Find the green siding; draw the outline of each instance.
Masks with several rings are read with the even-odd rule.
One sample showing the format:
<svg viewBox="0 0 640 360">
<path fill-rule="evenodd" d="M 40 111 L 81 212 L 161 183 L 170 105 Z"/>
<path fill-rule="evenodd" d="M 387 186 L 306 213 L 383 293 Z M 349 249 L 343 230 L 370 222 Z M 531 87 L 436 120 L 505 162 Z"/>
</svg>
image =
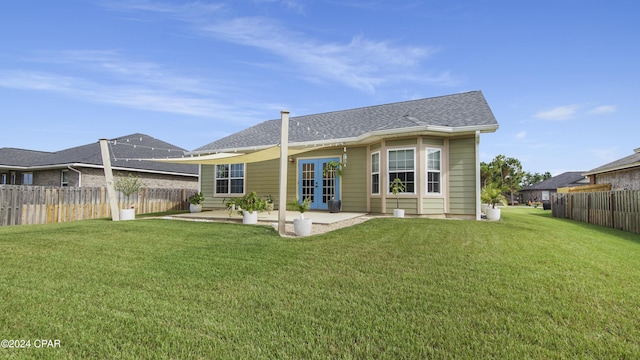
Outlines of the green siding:
<svg viewBox="0 0 640 360">
<path fill-rule="evenodd" d="M 424 145 L 431 146 L 444 146 L 444 139 L 440 138 L 424 137 L 423 136 L 422 142 Z"/>
<path fill-rule="evenodd" d="M 417 138 L 407 138 L 409 139 L 391 140 L 386 141 L 386 146 L 391 147 L 403 146 L 407 146 L 416 145 L 417 143 Z"/>
<path fill-rule="evenodd" d="M 444 198 L 423 198 L 422 202 L 423 210 L 422 214 L 429 215 L 440 215 L 444 214 Z"/>
<path fill-rule="evenodd" d="M 372 198 L 370 201 L 370 212 L 373 213 L 383 213 L 382 206 L 382 199 L 380 198 Z"/>
<path fill-rule="evenodd" d="M 406 214 L 418 214 L 417 198 L 399 198 L 399 208 L 404 209 Z M 385 213 L 393 213 L 393 210 L 396 209 L 396 198 L 392 196 L 393 197 L 387 197 L 386 202 L 386 209 Z"/>
<path fill-rule="evenodd" d="M 475 138 L 464 138 L 460 139 L 451 139 L 449 143 L 449 193 L 450 199 L 449 203 L 450 213 L 458 215 L 474 215 L 476 207 L 476 171 Z"/>
<path fill-rule="evenodd" d="M 369 160 L 366 147 L 357 147 L 353 148 L 347 148 L 347 165 L 343 172 L 341 187 L 342 205 L 343 211 L 363 212 L 367 210 L 367 198 L 369 191 L 367 184 L 368 176 L 367 164 Z"/>
<path fill-rule="evenodd" d="M 381 143 L 377 143 L 370 145 L 370 148 L 372 152 L 381 148 L 382 147 L 382 143 L 380 142 Z"/>
</svg>

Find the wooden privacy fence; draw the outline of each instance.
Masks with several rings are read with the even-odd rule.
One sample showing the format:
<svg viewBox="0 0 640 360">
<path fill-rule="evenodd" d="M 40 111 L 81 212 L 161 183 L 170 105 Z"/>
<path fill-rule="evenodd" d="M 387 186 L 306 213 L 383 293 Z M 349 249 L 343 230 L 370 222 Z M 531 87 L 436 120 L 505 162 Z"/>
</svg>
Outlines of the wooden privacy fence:
<svg viewBox="0 0 640 360">
<path fill-rule="evenodd" d="M 0 185 L 0 225 L 41 224 L 111 217 L 111 213 L 106 188 L 102 187 L 51 187 Z M 153 188 L 142 188 L 138 194 L 132 194 L 128 200 L 123 194 L 118 193 L 119 208 L 128 208 L 134 205 L 137 214 L 189 209 L 187 199 L 196 190 Z"/>
<path fill-rule="evenodd" d="M 552 216 L 580 221 L 618 229 L 638 234 L 640 234 L 640 191 L 634 190 L 622 190 L 618 191 L 595 192 L 585 193 L 558 193 L 552 195 Z"/>
</svg>

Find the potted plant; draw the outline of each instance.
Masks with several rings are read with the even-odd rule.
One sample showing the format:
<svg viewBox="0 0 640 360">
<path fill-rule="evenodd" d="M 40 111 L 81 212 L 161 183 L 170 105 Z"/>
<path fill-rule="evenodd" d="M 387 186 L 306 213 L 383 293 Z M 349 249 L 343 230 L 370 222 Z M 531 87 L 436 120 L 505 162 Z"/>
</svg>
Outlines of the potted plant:
<svg viewBox="0 0 640 360">
<path fill-rule="evenodd" d="M 202 193 L 203 192 L 196 192 L 188 198 L 188 202 L 190 203 L 190 212 L 192 213 L 196 213 L 201 212 L 202 208 L 202 203 L 203 203 L 205 199 Z"/>
<path fill-rule="evenodd" d="M 499 203 L 506 207 L 507 200 L 502 193 L 502 190 L 498 187 L 494 185 L 488 185 L 483 187 L 481 193 L 481 202 L 491 205 L 484 209 L 488 220 L 492 221 L 496 221 L 500 219 L 501 213 L 500 209 L 495 207 Z"/>
<path fill-rule="evenodd" d="M 331 160 L 325 164 L 323 171 L 323 177 L 325 177 L 332 172 L 334 173 L 336 181 L 342 175 L 342 171 L 344 166 L 344 164 L 340 162 L 335 160 Z M 328 206 L 329 212 L 334 213 L 340 212 L 341 208 L 341 200 L 333 197 L 328 200 Z"/>
<path fill-rule="evenodd" d="M 132 203 L 130 203 L 130 196 L 137 192 L 145 185 L 140 181 L 138 176 L 129 173 L 127 177 L 121 176 L 115 179 L 114 184 L 114 188 L 119 191 L 125 195 L 125 201 L 123 207 L 119 212 L 120 216 L 120 220 L 131 220 L 135 219 L 135 205 Z"/>
<path fill-rule="evenodd" d="M 405 190 L 405 186 L 400 178 L 395 178 L 390 184 L 390 190 L 392 194 L 396 197 L 396 209 L 394 209 L 394 217 L 401 218 L 405 217 L 404 216 L 404 209 L 400 209 L 399 206 L 399 193 L 404 192 Z"/>
<path fill-rule="evenodd" d="M 258 212 L 264 211 L 266 204 L 264 200 L 259 197 L 255 191 L 254 192 L 248 193 L 241 198 L 234 200 L 235 205 L 239 207 L 238 211 L 243 217 L 243 224 L 257 224 Z"/>
<path fill-rule="evenodd" d="M 275 200 L 273 196 L 271 195 L 267 195 L 265 199 L 265 208 L 269 214 L 274 210 L 274 206 Z"/>
<path fill-rule="evenodd" d="M 297 211 L 300 213 L 300 217 L 293 220 L 294 228 L 294 233 L 298 236 L 307 236 L 311 235 L 312 229 L 312 218 L 304 218 L 304 213 L 309 210 L 310 205 L 311 201 L 310 198 L 306 198 L 301 202 L 298 200 L 289 203 L 289 209 L 293 211 Z"/>
</svg>

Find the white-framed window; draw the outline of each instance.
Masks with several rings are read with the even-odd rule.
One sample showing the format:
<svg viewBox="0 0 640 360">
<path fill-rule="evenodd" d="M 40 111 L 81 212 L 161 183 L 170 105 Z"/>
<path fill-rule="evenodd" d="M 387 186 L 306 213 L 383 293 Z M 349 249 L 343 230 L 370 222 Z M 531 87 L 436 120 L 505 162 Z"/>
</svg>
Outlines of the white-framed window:
<svg viewBox="0 0 640 360">
<path fill-rule="evenodd" d="M 375 152 L 371 154 L 371 194 L 380 194 L 380 152 Z"/>
<path fill-rule="evenodd" d="M 0 173 L 0 184 L 7 184 L 7 182 L 8 178 L 6 173 L 2 173 L 1 175 Z"/>
<path fill-rule="evenodd" d="M 69 186 L 69 170 L 61 170 L 61 186 L 64 187 Z"/>
<path fill-rule="evenodd" d="M 429 194 L 440 194 L 442 191 L 442 173 L 441 169 L 442 165 L 442 150 L 439 148 L 426 148 L 426 192 Z"/>
<path fill-rule="evenodd" d="M 404 193 L 415 193 L 415 150 L 413 147 L 408 149 L 398 149 L 388 150 L 388 177 L 390 183 L 396 178 L 399 178 L 403 183 L 405 187 Z M 390 190 L 387 186 L 387 191 L 390 192 Z"/>
<path fill-rule="evenodd" d="M 215 194 L 244 194 L 244 164 L 217 164 L 215 167 Z"/>
<path fill-rule="evenodd" d="M 33 183 L 33 173 L 29 172 L 22 174 L 22 185 L 32 185 Z"/>
</svg>

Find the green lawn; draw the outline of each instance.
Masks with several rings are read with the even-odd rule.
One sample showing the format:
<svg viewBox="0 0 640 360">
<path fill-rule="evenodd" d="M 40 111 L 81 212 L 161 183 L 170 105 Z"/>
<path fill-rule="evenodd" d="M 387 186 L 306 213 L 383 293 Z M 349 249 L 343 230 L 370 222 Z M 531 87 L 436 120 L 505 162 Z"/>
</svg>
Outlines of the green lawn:
<svg viewBox="0 0 640 360">
<path fill-rule="evenodd" d="M 31 349 L 0 348 L 0 358 L 295 358 L 456 358 L 636 358 L 640 351 L 640 236 L 549 217 L 548 211 L 523 207 L 503 210 L 503 220 L 497 223 L 419 219 L 377 219 L 349 228 L 309 238 L 281 238 L 269 227 L 146 219 L 127 222 L 100 220 L 51 225 L 0 227 L 0 339 L 31 340 Z M 34 348 L 34 339 L 61 340 L 58 348 Z"/>
</svg>

